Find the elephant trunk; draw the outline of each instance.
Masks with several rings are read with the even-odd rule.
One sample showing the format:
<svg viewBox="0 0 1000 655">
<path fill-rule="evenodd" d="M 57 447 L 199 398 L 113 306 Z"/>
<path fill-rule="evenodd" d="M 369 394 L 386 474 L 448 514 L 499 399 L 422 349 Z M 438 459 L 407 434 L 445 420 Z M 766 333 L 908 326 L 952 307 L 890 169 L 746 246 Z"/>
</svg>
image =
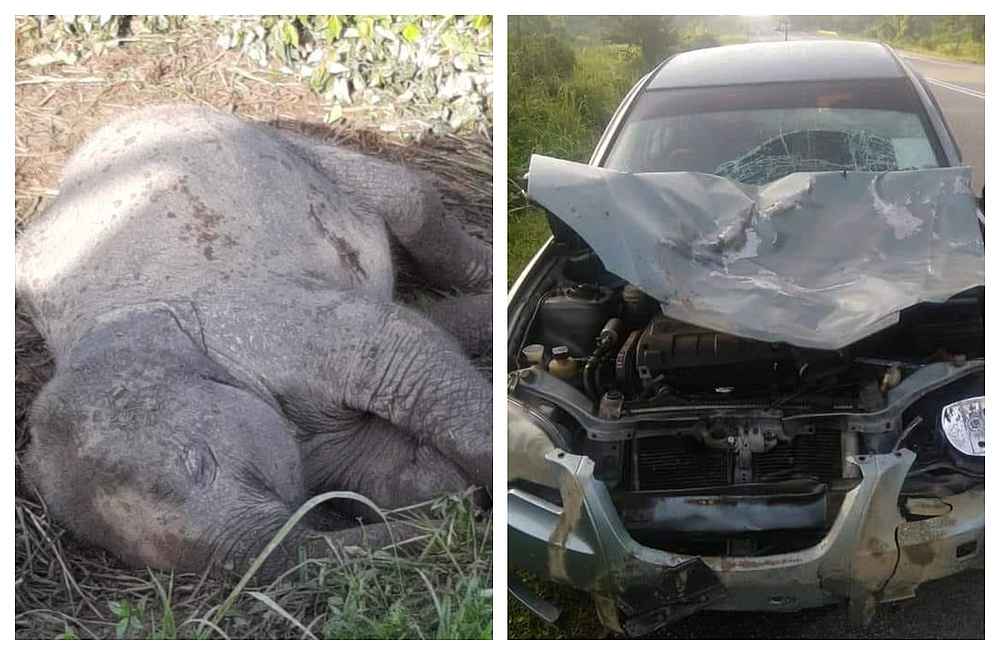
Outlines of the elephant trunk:
<svg viewBox="0 0 1000 655">
<path fill-rule="evenodd" d="M 382 326 L 378 332 L 340 333 L 342 357 L 336 358 L 337 366 L 328 372 L 344 406 L 383 417 L 423 442 L 432 444 L 438 451 L 460 467 L 474 485 L 489 486 L 492 481 L 492 443 L 491 434 L 492 398 L 490 385 L 442 329 L 420 314 L 397 305 L 375 303 L 360 299 L 353 303 L 343 302 L 336 311 L 345 313 L 344 320 L 337 324 L 375 325 Z"/>
</svg>

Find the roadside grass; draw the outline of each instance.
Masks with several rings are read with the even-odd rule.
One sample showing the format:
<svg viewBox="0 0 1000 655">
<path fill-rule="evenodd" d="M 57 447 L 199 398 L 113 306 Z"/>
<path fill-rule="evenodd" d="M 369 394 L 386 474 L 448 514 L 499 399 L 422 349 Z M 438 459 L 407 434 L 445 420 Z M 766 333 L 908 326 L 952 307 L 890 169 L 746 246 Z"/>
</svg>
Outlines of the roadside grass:
<svg viewBox="0 0 1000 655">
<path fill-rule="evenodd" d="M 539 618 L 508 593 L 508 638 L 513 639 L 586 639 L 591 640 L 617 637 L 601 625 L 592 601 L 587 593 L 568 587 L 542 581 L 526 573 L 516 572 L 517 576 L 528 589 L 543 599 L 556 605 L 562 610 L 559 620 L 553 625 Z"/>
<path fill-rule="evenodd" d="M 620 101 L 641 74 L 641 61 L 635 48 L 623 45 L 604 45 L 579 48 L 573 51 L 573 63 L 561 71 L 545 71 L 545 77 L 526 79 L 515 77 L 517 71 L 511 71 L 508 110 L 508 177 L 517 184 L 527 169 L 531 154 L 540 154 L 586 162 L 593 147 Z"/>
<path fill-rule="evenodd" d="M 510 287 L 527 264 L 551 235 L 550 230 L 543 211 L 532 207 L 526 207 L 522 211 L 510 214 L 508 220 L 507 286 Z"/>
<path fill-rule="evenodd" d="M 725 34 L 717 35 L 714 37 L 718 44 L 719 45 L 731 45 L 747 43 L 750 42 L 746 34 L 740 34 L 734 33 L 732 34 Z"/>
<path fill-rule="evenodd" d="M 238 580 L 128 568 L 105 551 L 81 543 L 50 518 L 42 500 L 22 476 L 21 457 L 30 440 L 27 416 L 33 399 L 52 375 L 53 361 L 40 335 L 24 314 L 15 307 L 15 638 L 273 639 L 330 638 L 490 638 L 492 634 L 492 515 L 476 507 L 469 496 L 449 497 L 399 516 L 416 524 L 423 538 L 418 549 L 353 553 L 306 561 L 271 585 L 243 587 L 228 610 L 221 612 Z M 58 191 L 58 179 L 65 159 L 93 130 L 128 109 L 169 102 L 196 103 L 321 138 L 429 173 L 443 197 L 445 209 L 478 238 L 492 240 L 492 145 L 488 133 L 429 137 L 417 143 L 401 143 L 358 117 L 325 126 L 321 100 L 303 83 L 262 71 L 247 77 L 247 64 L 236 51 L 219 51 L 216 32 L 199 23 L 169 33 L 149 35 L 76 65 L 28 66 L 26 60 L 36 54 L 35 45 L 18 35 L 15 66 L 15 234 L 39 216 Z M 425 288 L 403 279 L 399 295 L 447 295 L 450 290 Z M 491 375 L 492 359 L 485 356 L 474 363 L 485 376 Z"/>
<path fill-rule="evenodd" d="M 912 39 L 893 39 L 885 42 L 895 49 L 955 61 L 985 65 L 985 45 L 970 39 L 959 39 L 940 36 L 933 38 L 929 37 L 916 40 Z M 846 40 L 879 42 L 879 39 L 864 34 L 854 33 L 817 31 L 817 35 L 826 37 Z"/>
<path fill-rule="evenodd" d="M 924 39 L 919 41 L 903 40 L 890 43 L 893 47 L 898 49 L 957 61 L 981 64 L 985 64 L 985 45 L 969 40 L 964 41 L 950 40 L 936 40 Z"/>
<path fill-rule="evenodd" d="M 522 192 L 523 181 L 532 153 L 584 162 L 589 160 L 592 151 L 619 103 L 643 73 L 641 53 L 636 47 L 625 44 L 591 45 L 573 48 L 567 43 L 562 46 L 572 50 L 572 65 L 561 69 L 550 66 L 543 68 L 543 76 L 526 79 L 518 70 L 509 72 L 508 135 L 508 251 L 507 286 L 511 285 L 528 262 L 551 235 L 543 210 L 528 204 Z M 746 43 L 746 34 L 715 34 L 685 35 L 685 43 L 692 48 Z M 512 39 L 511 48 L 529 48 L 532 44 L 520 44 Z M 511 56 L 512 63 L 519 60 L 516 53 Z"/>
<path fill-rule="evenodd" d="M 614 44 L 573 48 L 564 43 L 562 48 L 570 48 L 571 54 L 563 68 L 546 68 L 540 73 L 530 70 L 522 74 L 514 70 L 510 72 L 508 115 L 508 252 L 507 283 L 509 287 L 523 268 L 551 234 L 543 211 L 528 204 L 522 192 L 523 180 L 532 154 L 539 154 L 577 161 L 587 161 L 593 148 L 621 100 L 642 73 L 640 52 L 633 46 Z M 511 49 L 524 48 L 526 60 L 531 44 L 514 41 Z M 511 55 L 512 62 L 520 61 L 516 52 Z M 524 80 L 524 74 L 540 76 Z"/>
</svg>

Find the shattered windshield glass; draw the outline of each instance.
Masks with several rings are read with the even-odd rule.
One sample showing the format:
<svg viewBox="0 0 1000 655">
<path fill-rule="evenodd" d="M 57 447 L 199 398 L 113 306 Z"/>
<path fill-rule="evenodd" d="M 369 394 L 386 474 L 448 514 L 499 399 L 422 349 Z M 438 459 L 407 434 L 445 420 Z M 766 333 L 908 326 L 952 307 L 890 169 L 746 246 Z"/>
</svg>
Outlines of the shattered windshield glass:
<svg viewBox="0 0 1000 655">
<path fill-rule="evenodd" d="M 787 342 L 798 346 L 838 350 L 898 321 L 898 312 L 919 302 L 944 300 L 964 290 L 984 284 L 984 248 L 967 167 L 883 172 L 834 172 L 794 173 L 764 185 L 741 184 L 715 175 L 695 172 L 627 173 L 534 155 L 530 163 L 528 196 L 560 218 L 589 244 L 609 271 L 634 284 L 661 302 L 665 314 L 681 321 L 753 339 Z"/>
<path fill-rule="evenodd" d="M 846 171 L 888 171 L 930 168 L 942 166 L 923 122 L 923 112 L 906 80 L 799 83 L 650 91 L 640 97 L 610 149 L 604 167 L 627 172 L 658 172 L 679 171 L 712 173 L 738 182 L 758 185 L 768 183 L 794 172 Z"/>
<path fill-rule="evenodd" d="M 774 181 L 795 172 L 813 172 L 842 170 L 861 171 L 883 171 L 898 170 L 896 151 L 892 140 L 865 130 L 840 131 L 811 129 L 796 131 L 786 134 L 782 132 L 737 158 L 723 163 L 715 169 L 714 174 L 739 182 L 759 185 Z"/>
</svg>

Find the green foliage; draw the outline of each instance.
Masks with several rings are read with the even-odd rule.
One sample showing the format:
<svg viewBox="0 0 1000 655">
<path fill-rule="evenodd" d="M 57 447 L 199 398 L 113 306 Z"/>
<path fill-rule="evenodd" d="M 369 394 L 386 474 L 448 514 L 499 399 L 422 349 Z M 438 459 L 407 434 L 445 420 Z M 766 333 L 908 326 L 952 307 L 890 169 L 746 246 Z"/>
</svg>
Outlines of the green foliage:
<svg viewBox="0 0 1000 655">
<path fill-rule="evenodd" d="M 508 289 L 541 246 L 552 235 L 543 210 L 532 208 L 526 208 L 508 215 L 507 283 Z"/>
<path fill-rule="evenodd" d="M 328 617 L 322 631 L 326 639 L 367 639 L 376 640 L 425 638 L 444 639 L 492 639 L 492 602 L 488 582 L 474 576 L 461 581 L 455 589 L 434 591 L 432 604 L 415 607 L 412 598 L 413 592 L 391 576 L 379 580 L 375 569 L 367 569 L 350 577 L 345 596 L 331 596 L 328 600 Z M 434 634 L 424 634 L 420 625 L 437 624 Z M 378 601 L 388 597 L 394 598 L 384 605 Z"/>
<path fill-rule="evenodd" d="M 640 48 L 632 44 L 594 44 L 588 39 L 579 41 L 589 45 L 577 45 L 567 34 L 567 27 L 577 29 L 586 24 L 579 18 L 510 17 L 508 33 L 509 76 L 508 89 L 508 285 L 549 234 L 543 213 L 527 208 L 520 185 L 533 153 L 585 162 L 624 95 L 645 71 Z M 605 33 L 603 28 L 592 30 L 588 34 Z M 592 25 L 599 19 L 589 18 Z"/>
<path fill-rule="evenodd" d="M 676 51 L 680 39 L 672 16 L 624 16 L 608 17 L 611 22 L 610 40 L 636 45 L 640 50 L 645 68 L 651 69 Z"/>
<path fill-rule="evenodd" d="M 508 51 L 508 78 L 519 85 L 544 85 L 547 93 L 554 92 L 562 81 L 571 76 L 575 62 L 574 51 L 566 39 L 536 33 L 537 25 L 530 29 L 526 27 L 512 30 L 508 33 L 511 46 Z M 512 25 L 520 25 L 527 17 L 510 17 Z M 545 21 L 545 17 L 530 17 L 535 18 Z"/>
<path fill-rule="evenodd" d="M 159 612 L 150 611 L 151 599 L 144 597 L 134 601 L 128 599 L 108 601 L 108 605 L 115 622 L 115 634 L 118 639 L 135 639 L 139 638 L 158 639 L 177 639 L 177 630 L 173 610 L 171 606 L 172 577 L 166 589 L 156 575 L 150 572 L 150 576 L 160 605 Z M 61 638 L 78 638 L 68 630 L 72 636 L 65 636 Z"/>
<path fill-rule="evenodd" d="M 876 24 L 866 31 L 866 35 L 875 37 L 898 47 L 925 51 L 985 63 L 985 23 L 984 16 L 884 16 L 879 18 Z"/>
<path fill-rule="evenodd" d="M 161 606 L 162 614 L 158 621 L 155 616 L 151 614 L 151 639 L 177 639 L 177 628 L 171 601 L 173 588 L 173 578 L 171 574 L 166 589 L 156 575 L 150 572 L 150 576 L 157 592 L 157 596 Z"/>
<path fill-rule="evenodd" d="M 510 595 L 508 597 L 508 636 L 513 639 L 541 639 L 558 640 L 575 639 L 592 640 L 608 638 L 609 632 L 600 624 L 593 601 L 587 593 L 573 588 L 537 578 L 523 571 L 516 571 L 509 574 L 515 576 L 533 593 L 559 607 L 562 611 L 559 621 L 554 625 L 543 621 Z"/>
<path fill-rule="evenodd" d="M 251 635 L 307 636 L 334 639 L 492 639 L 492 522 L 478 510 L 469 495 L 444 497 L 424 507 L 425 515 L 398 515 L 396 520 L 406 520 L 426 531 L 427 538 L 417 552 L 399 553 L 388 550 L 309 560 L 269 586 L 243 590 L 221 615 L 216 612 L 227 592 L 224 588 L 194 607 L 189 601 L 175 600 L 173 577 L 149 571 L 150 585 L 125 592 L 126 597 L 108 602 L 115 636 L 120 639 L 167 639 Z M 58 638 L 75 639 L 77 635 L 68 625 Z"/>
<path fill-rule="evenodd" d="M 339 120 L 348 106 L 392 107 L 395 115 L 418 114 L 436 133 L 489 126 L 492 98 L 492 24 L 489 16 L 370 16 L 298 15 L 224 19 L 218 42 L 222 48 L 237 49 L 259 66 L 298 76 L 329 103 L 327 121 Z"/>
<path fill-rule="evenodd" d="M 578 51 L 573 74 L 567 83 L 567 89 L 578 101 L 578 107 L 585 124 L 592 128 L 597 136 L 601 133 L 625 95 L 643 71 L 639 64 L 641 52 L 633 45 L 612 45 L 611 46 L 583 48 Z"/>
<path fill-rule="evenodd" d="M 489 559 L 478 559 L 474 562 L 456 561 L 454 555 L 458 550 L 491 556 L 488 544 L 482 543 L 483 527 L 477 525 L 474 509 L 468 499 L 453 497 L 438 502 L 433 511 L 448 520 L 449 525 L 437 532 L 438 538 L 427 547 L 422 558 L 416 560 L 379 556 L 364 561 L 346 562 L 332 571 L 332 577 L 318 583 L 328 587 L 326 619 L 321 634 L 327 639 L 490 639 L 492 635 L 492 601 Z"/>
<path fill-rule="evenodd" d="M 554 52 L 568 51 L 572 56 L 543 65 L 532 62 L 532 58 L 537 52 L 537 37 L 516 40 L 512 33 L 509 42 L 508 127 L 508 173 L 512 180 L 519 180 L 527 170 L 528 161 L 532 152 L 576 160 L 586 159 L 621 99 L 641 74 L 637 49 L 627 46 L 601 46 L 573 49 L 555 39 L 547 39 L 544 46 Z"/>
<path fill-rule="evenodd" d="M 411 614 L 405 604 L 405 590 L 394 588 L 398 597 L 385 606 L 379 607 L 375 599 L 383 595 L 386 590 L 379 587 L 375 569 L 366 569 L 348 578 L 348 587 L 344 596 L 333 595 L 328 598 L 328 616 L 324 629 L 324 636 L 328 639 L 402 639 L 419 638 L 419 627 L 413 622 Z"/>
<path fill-rule="evenodd" d="M 454 593 L 444 597 L 437 606 L 438 621 L 435 639 L 462 640 L 473 639 L 488 640 L 492 639 L 492 592 L 490 581 L 473 575 L 462 582 Z"/>
<path fill-rule="evenodd" d="M 18 37 L 34 43 L 29 65 L 74 64 L 136 40 L 137 35 L 153 33 L 168 34 L 187 24 L 206 26 L 218 32 L 218 46 L 239 51 L 258 67 L 299 78 L 326 101 L 328 122 L 338 121 L 352 109 L 378 121 L 381 130 L 405 134 L 444 133 L 489 129 L 492 121 L 492 21 L 490 16 L 406 16 L 282 15 L 208 18 L 204 17 L 83 15 L 65 16 L 22 17 L 17 20 Z"/>
<path fill-rule="evenodd" d="M 714 47 L 722 45 L 720 37 L 706 30 L 694 30 L 684 34 L 682 38 L 682 50 L 690 50 Z"/>
<path fill-rule="evenodd" d="M 985 63 L 985 17 L 981 15 L 895 15 L 873 16 L 833 16 L 813 15 L 809 16 L 790 16 L 791 29 L 798 31 L 828 31 L 837 32 L 839 36 L 852 36 L 879 40 L 900 48 L 918 50 Z"/>
<path fill-rule="evenodd" d="M 115 620 L 115 634 L 118 639 L 132 639 L 143 634 L 143 621 L 145 612 L 144 601 L 133 605 L 128 599 L 120 601 L 109 601 L 109 608 Z"/>
<path fill-rule="evenodd" d="M 41 52 L 29 61 L 29 65 L 41 66 L 53 63 L 72 64 L 85 61 L 94 56 L 99 56 L 110 49 L 119 47 L 128 39 L 138 35 L 164 33 L 176 30 L 185 23 L 186 18 L 182 16 L 148 15 L 134 16 L 104 15 L 69 15 L 55 16 L 43 15 L 19 20 L 18 31 L 33 40 Z"/>
</svg>

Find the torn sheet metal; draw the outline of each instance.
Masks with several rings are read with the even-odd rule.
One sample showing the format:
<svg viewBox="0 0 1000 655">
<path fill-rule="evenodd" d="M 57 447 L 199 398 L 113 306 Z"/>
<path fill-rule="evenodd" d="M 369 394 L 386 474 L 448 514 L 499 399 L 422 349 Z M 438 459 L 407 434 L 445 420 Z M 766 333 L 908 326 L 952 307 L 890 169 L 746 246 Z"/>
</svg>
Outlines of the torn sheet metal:
<svg viewBox="0 0 1000 655">
<path fill-rule="evenodd" d="M 764 186 L 751 186 L 702 172 L 626 173 L 535 155 L 531 160 L 528 196 L 560 218 L 588 242 L 607 268 L 661 302 L 665 314 L 682 321 L 753 339 L 785 342 L 804 347 L 838 349 L 897 322 L 899 311 L 922 301 L 940 301 L 984 282 L 984 247 L 970 185 L 971 169 L 967 167 L 877 173 L 863 172 L 794 173 Z"/>
</svg>

